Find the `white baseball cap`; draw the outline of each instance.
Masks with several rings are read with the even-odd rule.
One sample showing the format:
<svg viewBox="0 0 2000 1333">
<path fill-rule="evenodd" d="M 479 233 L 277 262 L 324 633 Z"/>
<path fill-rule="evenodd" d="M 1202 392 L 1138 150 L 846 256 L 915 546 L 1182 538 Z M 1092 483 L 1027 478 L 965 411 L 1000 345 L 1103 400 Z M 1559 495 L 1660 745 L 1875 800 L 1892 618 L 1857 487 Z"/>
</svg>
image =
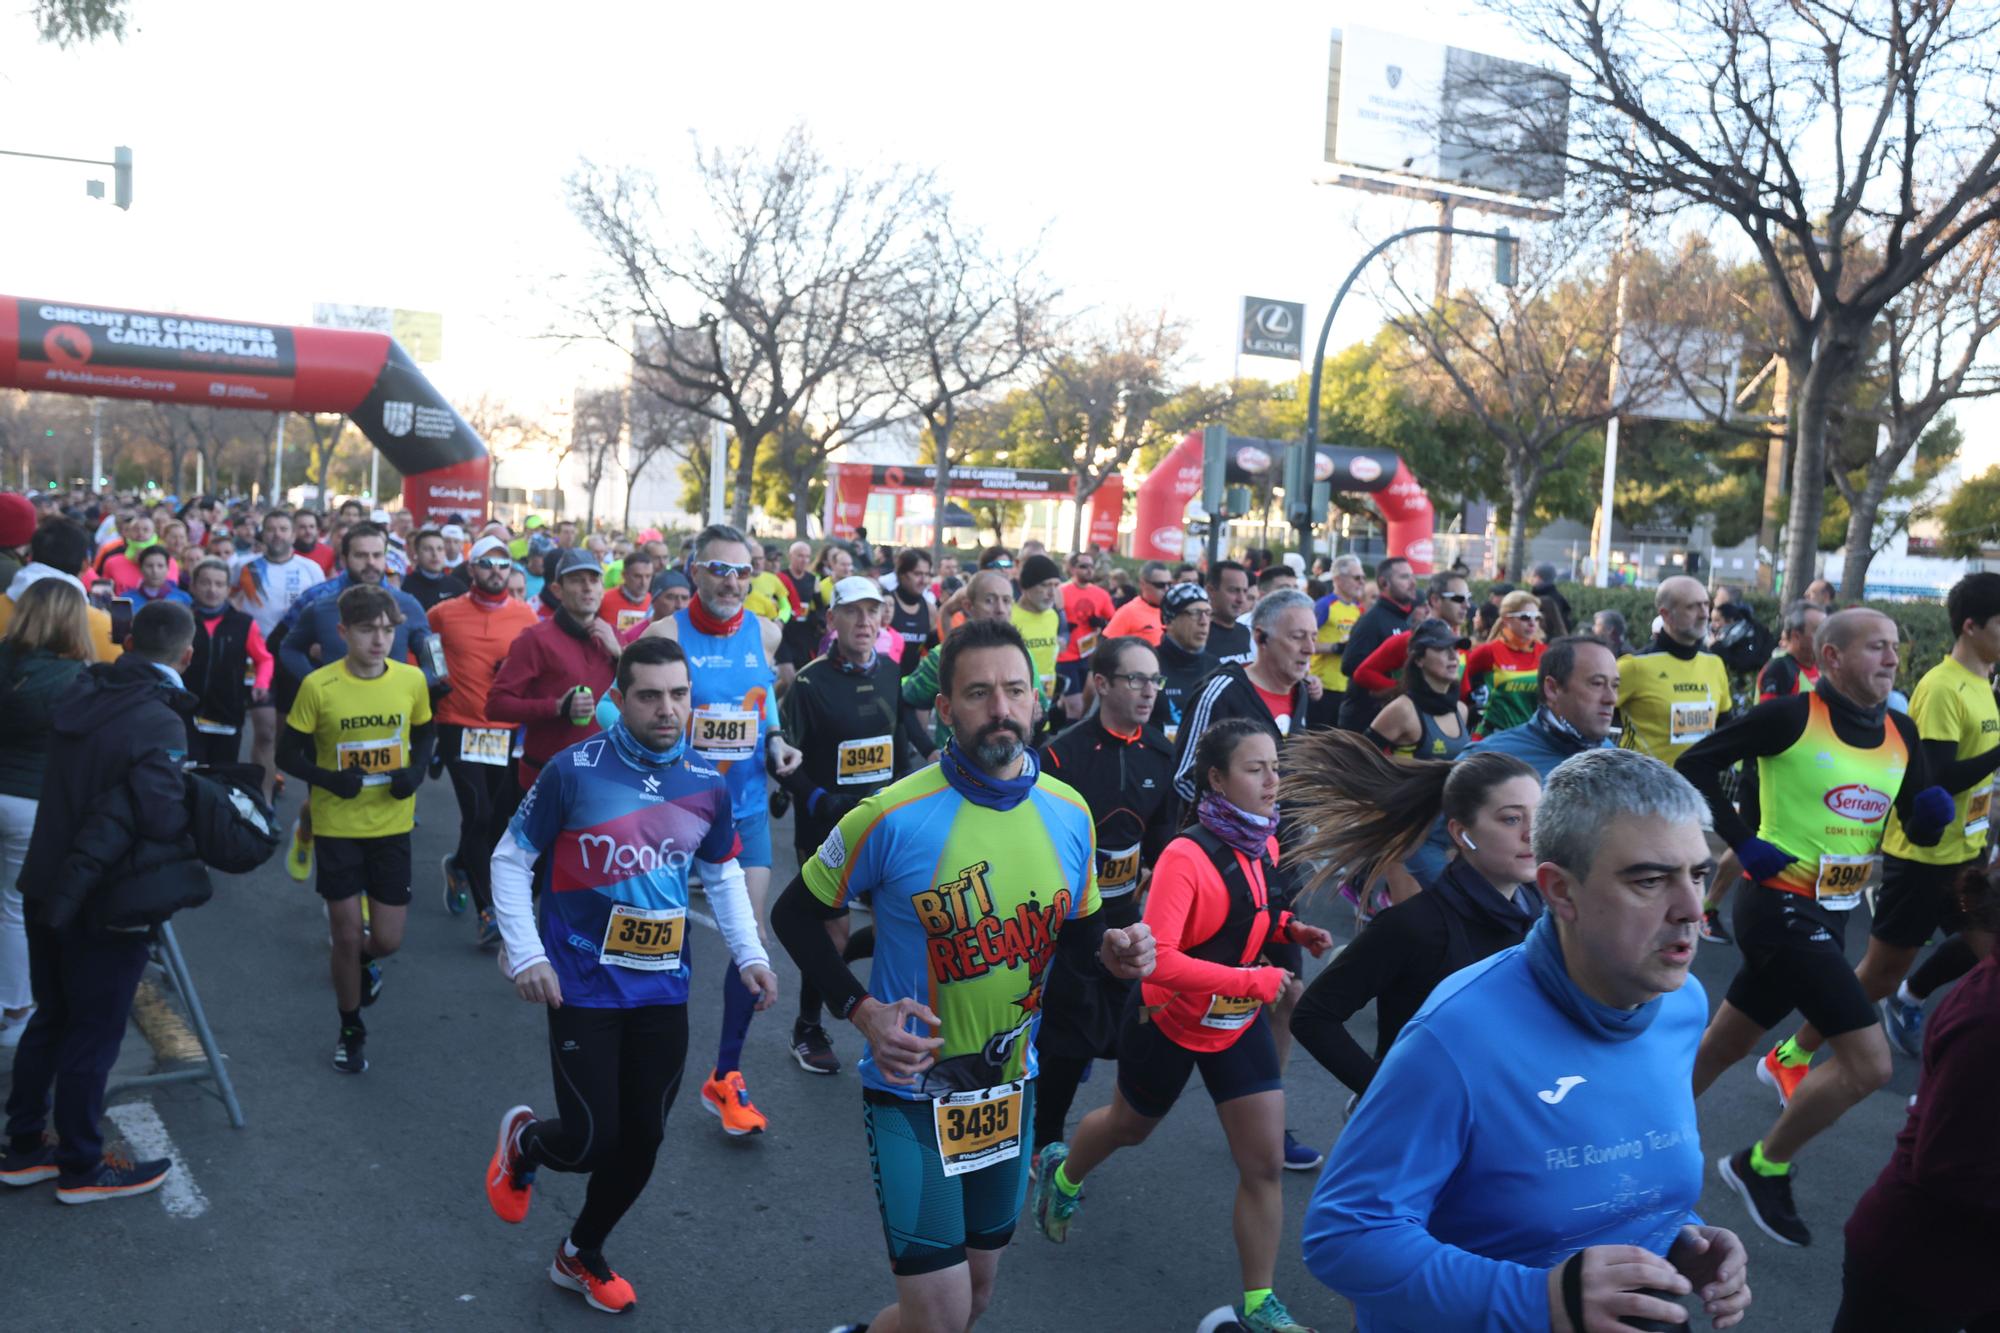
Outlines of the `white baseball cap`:
<svg viewBox="0 0 2000 1333">
<path fill-rule="evenodd" d="M 370 515 L 370 520 L 378 524 L 387 525 L 390 521 L 390 512 L 382 508 L 375 508 Z"/>
<path fill-rule="evenodd" d="M 474 562 L 496 552 L 511 561 L 511 555 L 506 542 L 497 536 L 487 536 L 476 542 L 470 550 L 468 558 Z"/>
<path fill-rule="evenodd" d="M 457 524 L 446 524 L 440 531 L 440 535 L 449 540 L 464 542 L 467 535 L 463 527 Z"/>
<path fill-rule="evenodd" d="M 883 590 L 876 581 L 864 576 L 850 576 L 835 583 L 832 606 L 836 607 L 865 601 L 882 602 Z"/>
</svg>

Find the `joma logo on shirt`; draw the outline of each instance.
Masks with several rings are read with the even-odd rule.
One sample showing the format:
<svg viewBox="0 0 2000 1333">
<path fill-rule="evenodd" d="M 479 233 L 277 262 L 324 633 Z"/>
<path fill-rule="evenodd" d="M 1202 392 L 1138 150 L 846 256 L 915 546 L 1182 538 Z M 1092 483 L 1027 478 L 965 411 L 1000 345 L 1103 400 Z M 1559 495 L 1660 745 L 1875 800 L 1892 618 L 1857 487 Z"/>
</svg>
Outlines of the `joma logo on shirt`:
<svg viewBox="0 0 2000 1333">
<path fill-rule="evenodd" d="M 991 864 L 983 861 L 961 871 L 958 879 L 913 896 L 912 905 L 929 938 L 927 946 L 933 978 L 955 982 L 981 976 L 995 968 L 1026 966 L 1037 976 L 1054 952 L 1056 930 L 1069 913 L 1072 899 L 1068 890 L 1057 890 L 1049 907 L 1043 910 L 1033 898 L 1017 907 L 1011 918 L 998 917 L 987 878 Z"/>
<path fill-rule="evenodd" d="M 403 722 L 401 714 L 382 715 L 375 714 L 345 716 L 339 719 L 339 729 L 343 731 L 376 728 L 400 728 Z"/>
</svg>

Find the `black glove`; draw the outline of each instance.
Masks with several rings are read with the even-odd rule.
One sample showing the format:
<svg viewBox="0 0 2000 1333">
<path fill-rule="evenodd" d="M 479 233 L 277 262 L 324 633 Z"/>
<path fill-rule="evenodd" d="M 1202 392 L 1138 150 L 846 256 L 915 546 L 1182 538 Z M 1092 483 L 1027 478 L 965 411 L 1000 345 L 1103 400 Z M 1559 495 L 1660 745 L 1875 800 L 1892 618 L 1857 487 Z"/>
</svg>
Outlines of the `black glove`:
<svg viewBox="0 0 2000 1333">
<path fill-rule="evenodd" d="M 423 770 L 413 767 L 405 767 L 394 771 L 390 776 L 389 789 L 392 796 L 397 799 L 407 799 L 414 795 L 424 780 Z"/>
<path fill-rule="evenodd" d="M 315 784 L 335 797 L 346 800 L 357 799 L 363 788 L 363 774 L 357 769 L 321 770 L 315 775 Z"/>
</svg>

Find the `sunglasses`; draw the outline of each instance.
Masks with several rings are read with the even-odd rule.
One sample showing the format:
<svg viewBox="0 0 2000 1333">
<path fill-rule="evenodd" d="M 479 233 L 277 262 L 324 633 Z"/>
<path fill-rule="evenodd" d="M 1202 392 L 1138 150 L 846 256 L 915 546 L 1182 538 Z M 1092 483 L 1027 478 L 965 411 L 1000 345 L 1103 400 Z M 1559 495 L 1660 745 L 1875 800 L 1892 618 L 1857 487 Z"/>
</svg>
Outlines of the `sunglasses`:
<svg viewBox="0 0 2000 1333">
<path fill-rule="evenodd" d="M 1011 558 L 1007 557 L 999 557 L 990 562 L 987 568 L 1006 569 L 1013 567 L 1013 562 Z"/>
<path fill-rule="evenodd" d="M 1539 612 L 1526 611 L 1510 613 L 1509 618 L 1531 622 L 1539 622 L 1541 617 Z"/>
<path fill-rule="evenodd" d="M 510 559 L 490 557 L 483 557 L 473 562 L 475 568 L 487 570 L 507 570 L 513 568 L 513 563 Z"/>
<path fill-rule="evenodd" d="M 1440 600 L 1456 603 L 1462 605 L 1469 603 L 1471 595 L 1464 593 L 1439 593 Z"/>
<path fill-rule="evenodd" d="M 1164 581 L 1146 580 L 1147 586 L 1155 589 L 1162 590 L 1167 589 L 1173 586 L 1172 581 Z"/>
<path fill-rule="evenodd" d="M 694 568 L 719 579 L 731 577 L 742 578 L 748 577 L 753 571 L 753 565 L 745 563 L 741 564 L 710 560 L 696 564 Z"/>
</svg>

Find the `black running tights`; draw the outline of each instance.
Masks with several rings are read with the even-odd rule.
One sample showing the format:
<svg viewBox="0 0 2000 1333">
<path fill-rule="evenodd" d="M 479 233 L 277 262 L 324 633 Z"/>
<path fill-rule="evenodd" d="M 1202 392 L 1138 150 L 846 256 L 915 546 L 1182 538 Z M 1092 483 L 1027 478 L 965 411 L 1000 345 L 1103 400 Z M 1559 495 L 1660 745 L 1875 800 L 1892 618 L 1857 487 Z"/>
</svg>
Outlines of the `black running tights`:
<svg viewBox="0 0 2000 1333">
<path fill-rule="evenodd" d="M 679 1089 L 688 1043 L 686 1005 L 663 1005 L 626 1009 L 599 1009 L 568 1005 L 548 1010 L 549 1040 L 559 1118 L 536 1120 L 521 1137 L 529 1162 L 561 1172 L 590 1173 L 585 1203 L 570 1232 L 570 1240 L 579 1250 L 601 1250 L 607 1236 L 642 1193 L 653 1171 L 669 1109 Z"/>
</svg>

